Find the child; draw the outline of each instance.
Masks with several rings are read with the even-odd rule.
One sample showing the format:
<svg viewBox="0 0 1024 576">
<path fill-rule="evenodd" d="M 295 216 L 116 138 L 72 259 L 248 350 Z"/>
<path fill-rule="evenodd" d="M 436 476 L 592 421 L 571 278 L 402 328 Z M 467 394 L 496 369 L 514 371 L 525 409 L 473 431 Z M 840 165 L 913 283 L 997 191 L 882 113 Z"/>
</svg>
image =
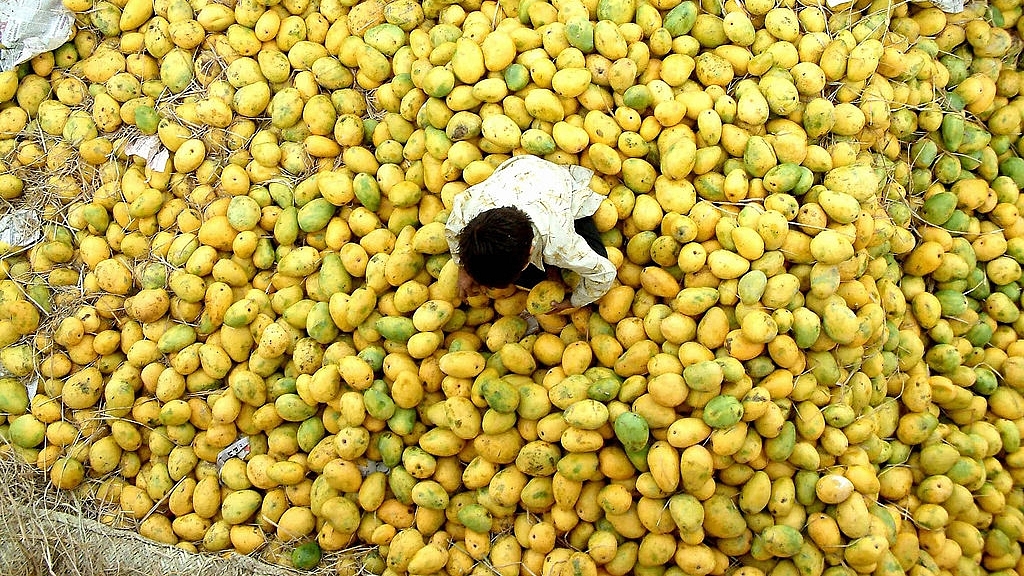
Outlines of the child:
<svg viewBox="0 0 1024 576">
<path fill-rule="evenodd" d="M 527 290 L 548 277 L 555 278 L 560 268 L 576 272 L 581 278 L 568 300 L 556 304 L 554 313 L 592 303 L 609 291 L 616 274 L 592 218 L 604 198 L 588 188 L 593 171 L 579 166 L 561 166 L 535 156 L 521 155 L 506 160 L 484 181 L 470 187 L 456 196 L 446 226 L 446 237 L 453 257 L 460 268 L 459 287 L 462 294 L 475 292 L 474 284 L 494 288 L 503 288 L 514 284 Z"/>
</svg>

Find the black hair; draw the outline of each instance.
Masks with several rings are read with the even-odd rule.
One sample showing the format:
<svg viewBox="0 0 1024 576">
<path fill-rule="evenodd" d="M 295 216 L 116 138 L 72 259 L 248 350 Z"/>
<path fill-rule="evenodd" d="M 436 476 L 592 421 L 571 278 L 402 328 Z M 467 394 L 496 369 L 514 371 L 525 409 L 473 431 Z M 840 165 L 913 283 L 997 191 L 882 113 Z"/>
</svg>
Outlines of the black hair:
<svg viewBox="0 0 1024 576">
<path fill-rule="evenodd" d="M 469 275 L 478 283 L 486 287 L 501 288 L 511 285 L 521 273 L 529 261 L 533 238 L 533 230 L 531 222 L 527 214 L 517 207 L 501 207 L 484 211 L 472 219 L 461 232 L 458 239 L 458 250 L 461 264 Z"/>
</svg>

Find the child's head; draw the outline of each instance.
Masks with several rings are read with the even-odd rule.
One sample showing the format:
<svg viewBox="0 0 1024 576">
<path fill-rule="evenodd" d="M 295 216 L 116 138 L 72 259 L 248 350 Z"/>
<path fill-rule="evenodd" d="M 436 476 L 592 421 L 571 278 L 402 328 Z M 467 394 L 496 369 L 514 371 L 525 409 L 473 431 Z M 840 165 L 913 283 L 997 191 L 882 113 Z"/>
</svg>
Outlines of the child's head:
<svg viewBox="0 0 1024 576">
<path fill-rule="evenodd" d="M 529 262 L 533 239 L 533 231 L 531 221 L 525 212 L 515 207 L 501 207 L 484 211 L 471 220 L 462 231 L 458 239 L 458 250 L 461 264 L 468 274 L 478 283 L 484 286 L 496 288 L 506 287 L 513 283 Z"/>
</svg>

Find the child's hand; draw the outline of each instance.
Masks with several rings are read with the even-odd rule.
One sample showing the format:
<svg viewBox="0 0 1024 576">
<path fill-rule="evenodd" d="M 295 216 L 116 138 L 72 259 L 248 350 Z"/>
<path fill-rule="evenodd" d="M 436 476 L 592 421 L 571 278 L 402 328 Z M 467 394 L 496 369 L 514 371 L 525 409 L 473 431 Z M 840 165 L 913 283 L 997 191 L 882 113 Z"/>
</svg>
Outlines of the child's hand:
<svg viewBox="0 0 1024 576">
<path fill-rule="evenodd" d="M 560 302 L 556 303 L 548 313 L 549 314 L 565 314 L 576 309 L 571 304 L 570 300 L 567 299 Z"/>
<path fill-rule="evenodd" d="M 481 293 L 480 287 L 466 271 L 462 268 L 459 269 L 458 288 L 458 295 L 460 299 L 464 299 L 468 296 L 475 296 Z"/>
</svg>

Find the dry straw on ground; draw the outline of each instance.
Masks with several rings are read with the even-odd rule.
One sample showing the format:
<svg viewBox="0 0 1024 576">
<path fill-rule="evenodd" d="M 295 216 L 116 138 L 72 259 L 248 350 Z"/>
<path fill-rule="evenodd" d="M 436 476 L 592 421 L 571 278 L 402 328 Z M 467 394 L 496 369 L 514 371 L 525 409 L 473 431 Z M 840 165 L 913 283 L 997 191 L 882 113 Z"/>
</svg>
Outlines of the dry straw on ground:
<svg viewBox="0 0 1024 576">
<path fill-rule="evenodd" d="M 21 462 L 11 452 L 0 452 L 0 574 L 8 576 L 295 576 L 298 572 L 267 564 L 251 557 L 234 556 L 230 558 L 190 553 L 175 547 L 155 543 L 127 530 L 119 530 L 100 523 L 97 519 L 105 512 L 93 501 L 69 492 L 58 491 L 47 485 L 45 478 L 34 466 Z"/>
</svg>

